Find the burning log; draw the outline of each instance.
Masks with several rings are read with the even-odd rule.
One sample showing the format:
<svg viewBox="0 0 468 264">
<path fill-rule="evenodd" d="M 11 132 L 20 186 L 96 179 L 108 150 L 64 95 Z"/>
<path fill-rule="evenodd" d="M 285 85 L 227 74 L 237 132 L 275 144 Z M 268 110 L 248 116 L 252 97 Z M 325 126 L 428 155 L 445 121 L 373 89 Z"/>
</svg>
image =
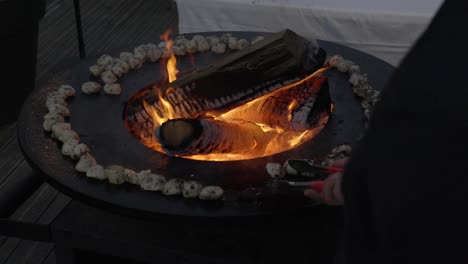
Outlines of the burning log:
<svg viewBox="0 0 468 264">
<path fill-rule="evenodd" d="M 195 117 L 203 111 L 217 111 L 226 112 L 233 108 L 279 88 L 314 72 L 322 66 L 325 59 L 325 52 L 290 30 L 286 30 L 272 35 L 257 43 L 244 49 L 230 54 L 220 59 L 213 64 L 180 77 L 171 83 L 161 87 L 161 95 L 170 96 L 166 91 L 175 90 L 171 104 L 174 108 L 182 105 L 184 101 L 191 105 L 201 106 L 186 108 L 186 117 Z M 128 115 L 132 115 L 142 110 L 143 100 L 150 104 L 157 105 L 159 101 L 159 91 L 149 91 L 142 96 L 136 98 L 127 109 Z M 189 100 L 180 100 L 183 96 L 177 91 L 184 91 Z"/>
<path fill-rule="evenodd" d="M 174 119 L 166 122 L 156 130 L 157 137 L 163 148 L 168 154 L 184 156 L 200 154 L 213 154 L 220 153 L 241 154 L 245 153 L 256 154 L 263 154 L 274 133 L 264 132 L 261 127 L 251 122 L 227 123 L 222 121 L 210 119 Z"/>
<path fill-rule="evenodd" d="M 303 82 L 290 87 L 286 86 L 275 92 L 258 98 L 244 105 L 238 107 L 220 116 L 221 118 L 247 120 L 251 121 L 255 123 L 265 124 L 271 127 L 280 128 L 286 130 L 294 129 L 292 130 L 303 131 L 309 129 L 315 125 L 314 121 L 318 119 L 314 115 L 319 116 L 322 111 L 329 112 L 330 99 L 328 91 L 328 87 L 321 88 L 326 79 L 324 75 L 309 78 Z"/>
<path fill-rule="evenodd" d="M 226 154 L 237 159 L 244 159 L 248 157 L 269 155 L 289 149 L 318 133 L 327 121 L 330 110 L 330 98 L 328 86 L 323 84 L 327 77 L 320 75 L 312 76 L 284 87 L 270 94 L 265 95 L 214 118 L 211 112 L 197 119 L 186 118 L 179 112 L 169 112 L 175 115 L 170 118 L 163 119 L 164 112 L 153 105 L 148 105 L 140 112 L 127 119 L 126 124 L 134 136 L 143 141 L 145 145 L 171 155 L 188 156 L 203 154 L 210 154 L 211 159 L 218 158 L 217 154 Z M 166 107 L 171 99 L 165 102 Z"/>
<path fill-rule="evenodd" d="M 325 87 L 320 88 L 320 91 L 312 94 L 309 98 L 302 106 L 297 108 L 292 114 L 292 118 L 291 123 L 292 129 L 302 131 L 311 129 L 319 125 L 324 115 L 328 115 L 332 111 L 331 106 L 331 100 L 329 91 L 328 86 L 323 86 Z M 316 88 L 312 88 L 313 90 Z"/>
</svg>

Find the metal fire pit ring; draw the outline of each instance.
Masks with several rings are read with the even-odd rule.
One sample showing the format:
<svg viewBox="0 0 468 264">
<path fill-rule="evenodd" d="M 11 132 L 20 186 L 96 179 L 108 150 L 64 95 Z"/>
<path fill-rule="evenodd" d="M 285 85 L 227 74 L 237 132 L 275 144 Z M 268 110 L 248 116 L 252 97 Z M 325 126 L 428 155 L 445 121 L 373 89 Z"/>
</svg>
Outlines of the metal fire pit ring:
<svg viewBox="0 0 468 264">
<path fill-rule="evenodd" d="M 217 184 L 227 188 L 225 200 L 216 202 L 206 202 L 198 200 L 190 200 L 179 197 L 166 197 L 159 193 L 144 191 L 130 184 L 114 185 L 89 179 L 74 170 L 74 162 L 61 155 L 58 145 L 42 128 L 43 117 L 47 112 L 44 102 L 47 95 L 46 87 L 36 90 L 29 96 L 24 105 L 18 121 L 18 135 L 21 149 L 32 167 L 41 172 L 50 184 L 74 198 L 107 210 L 144 216 L 156 216 L 167 215 L 174 216 L 215 217 L 254 216 L 277 214 L 301 211 L 315 205 L 302 197 L 302 193 L 298 191 L 284 199 L 280 198 L 253 207 L 239 202 L 239 191 L 250 186 L 260 186 L 270 178 L 266 173 L 265 166 L 267 162 L 283 162 L 289 158 L 310 158 L 326 154 L 332 147 L 342 144 L 352 144 L 363 131 L 364 117 L 358 98 L 354 95 L 346 74 L 331 70 L 329 74 L 328 84 L 335 109 L 327 125 L 320 134 L 308 142 L 292 150 L 272 156 L 245 161 L 217 162 L 199 161 L 171 158 L 147 148 L 128 133 L 122 122 L 122 112 L 126 102 L 134 93 L 159 79 L 159 64 L 146 64 L 142 69 L 129 73 L 119 81 L 123 88 L 121 96 L 114 96 L 103 94 L 89 96 L 80 92 L 68 103 L 72 113 L 71 122 L 72 128 L 80 134 L 82 142 L 86 143 L 100 164 L 105 165 L 117 164 L 137 170 L 150 168 L 155 171 L 171 177 L 191 178 L 191 174 L 195 175 L 194 179 L 206 184 Z M 365 53 L 331 42 L 319 41 L 319 45 L 326 50 L 328 54 L 339 54 L 361 66 L 361 72 L 368 73 L 370 85 L 380 91 L 395 68 L 383 61 Z M 95 63 L 95 57 L 82 61 L 71 68 L 72 76 L 68 83 L 78 90 L 82 83 L 89 80 L 88 68 Z M 209 53 L 195 54 L 196 67 L 204 66 L 220 55 Z M 193 68 L 188 58 L 178 58 L 181 73 Z M 267 35 L 267 33 L 243 32 L 232 32 L 233 35 L 249 39 L 258 35 Z M 212 32 L 201 35 L 222 34 Z"/>
</svg>

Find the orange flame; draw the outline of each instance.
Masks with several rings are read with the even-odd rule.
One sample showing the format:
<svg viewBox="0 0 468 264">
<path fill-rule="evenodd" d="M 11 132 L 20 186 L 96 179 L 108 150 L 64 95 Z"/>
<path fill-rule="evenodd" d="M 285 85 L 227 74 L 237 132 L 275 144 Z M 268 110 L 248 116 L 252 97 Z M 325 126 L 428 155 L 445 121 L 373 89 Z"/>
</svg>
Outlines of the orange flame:
<svg viewBox="0 0 468 264">
<path fill-rule="evenodd" d="M 293 99 L 289 105 L 288 106 L 288 121 L 291 121 L 293 117 L 292 114 L 293 110 L 297 104 L 297 100 Z"/>
<path fill-rule="evenodd" d="M 173 82 L 177 79 L 177 75 L 179 72 L 176 66 L 177 64 L 177 60 L 173 52 L 172 53 L 172 49 L 174 42 L 173 40 L 169 38 L 170 35 L 172 31 L 169 28 L 162 36 L 161 34 L 161 39 L 165 41 L 167 50 L 170 54 L 170 56 L 167 62 L 166 67 L 168 75 L 169 83 Z"/>
</svg>

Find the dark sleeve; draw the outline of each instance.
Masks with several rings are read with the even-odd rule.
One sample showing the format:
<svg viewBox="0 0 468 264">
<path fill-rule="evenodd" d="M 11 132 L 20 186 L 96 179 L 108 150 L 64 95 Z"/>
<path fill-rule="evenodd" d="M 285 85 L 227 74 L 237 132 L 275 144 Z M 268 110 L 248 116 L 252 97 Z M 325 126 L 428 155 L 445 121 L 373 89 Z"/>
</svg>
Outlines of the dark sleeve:
<svg viewBox="0 0 468 264">
<path fill-rule="evenodd" d="M 346 256 L 349 264 L 358 263 L 468 263 L 468 250 L 462 248 L 466 245 L 468 218 L 464 212 L 468 204 L 468 99 L 468 44 L 466 30 L 468 11 L 467 1 L 454 0 L 445 2 L 428 28 L 404 60 L 387 84 L 370 124 L 367 134 L 355 151 L 344 176 Z"/>
</svg>

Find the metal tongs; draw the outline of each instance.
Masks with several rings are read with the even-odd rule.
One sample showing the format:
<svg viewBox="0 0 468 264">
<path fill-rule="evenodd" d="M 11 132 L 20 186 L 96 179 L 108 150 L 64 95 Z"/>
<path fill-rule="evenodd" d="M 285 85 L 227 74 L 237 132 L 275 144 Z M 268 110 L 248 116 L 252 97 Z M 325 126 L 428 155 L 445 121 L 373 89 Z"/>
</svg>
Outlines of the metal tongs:
<svg viewBox="0 0 468 264">
<path fill-rule="evenodd" d="M 285 181 L 289 186 L 296 187 L 308 187 L 318 192 L 322 192 L 324 183 L 323 180 L 315 180 L 313 181 Z M 344 170 L 343 168 L 330 166 L 324 167 L 314 166 L 319 170 L 326 170 L 328 174 L 329 175 L 340 172 L 343 172 Z"/>
</svg>

